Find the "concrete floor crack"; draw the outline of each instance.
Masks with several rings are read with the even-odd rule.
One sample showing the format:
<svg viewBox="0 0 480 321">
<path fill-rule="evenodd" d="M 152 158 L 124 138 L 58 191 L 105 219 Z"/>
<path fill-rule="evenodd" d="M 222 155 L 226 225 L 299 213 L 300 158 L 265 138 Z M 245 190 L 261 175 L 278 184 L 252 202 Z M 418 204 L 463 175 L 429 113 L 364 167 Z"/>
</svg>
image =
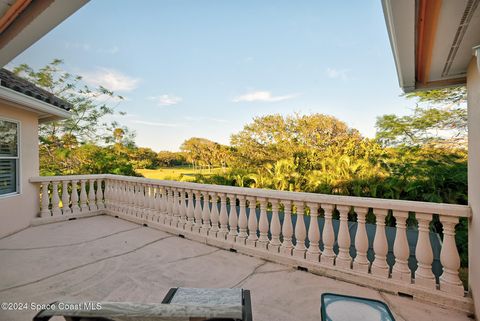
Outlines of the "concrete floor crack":
<svg viewBox="0 0 480 321">
<path fill-rule="evenodd" d="M 217 249 L 217 250 L 212 251 L 196 255 L 182 258 L 176 260 L 165 262 L 168 264 L 172 263 L 176 263 L 182 261 L 188 260 L 201 257 L 210 255 L 217 252 L 222 251 L 221 249 Z"/>
<path fill-rule="evenodd" d="M 144 244 L 138 247 L 128 251 L 121 253 L 105 257 L 77 266 L 67 269 L 66 270 L 49 275 L 36 280 L 16 285 L 1 289 L 0 288 L 0 293 L 3 292 L 22 287 L 38 283 L 48 279 L 76 270 L 81 268 L 99 263 L 110 259 L 115 258 L 122 256 L 127 255 L 142 249 L 148 246 L 156 243 L 163 240 L 174 237 L 175 236 L 167 236 L 165 237 L 159 238 Z"/>
<path fill-rule="evenodd" d="M 262 263 L 256 266 L 252 272 L 235 284 L 230 287 L 231 288 L 233 288 L 243 283 L 257 273 L 257 270 L 269 262 L 265 261 L 263 261 Z"/>
</svg>

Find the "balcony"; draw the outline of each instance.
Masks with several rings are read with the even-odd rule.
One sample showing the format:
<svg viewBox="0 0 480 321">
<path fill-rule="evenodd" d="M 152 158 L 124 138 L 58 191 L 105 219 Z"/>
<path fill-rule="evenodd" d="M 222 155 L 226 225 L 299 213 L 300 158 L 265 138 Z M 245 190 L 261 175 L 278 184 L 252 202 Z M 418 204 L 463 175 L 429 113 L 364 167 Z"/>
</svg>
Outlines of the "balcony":
<svg viewBox="0 0 480 321">
<path fill-rule="evenodd" d="M 35 226 L 0 240 L 0 294 L 5 298 L 45 304 L 63 298 L 73 300 L 160 302 L 169 287 L 181 286 L 200 287 L 243 287 L 251 290 L 254 316 L 255 320 L 319 320 L 320 293 L 334 292 L 380 299 L 390 305 L 398 320 L 417 320 L 429 318 L 436 320 L 469 320 L 468 315 L 473 309 L 471 296 L 465 291 L 459 276 L 460 259 L 455 242 L 455 227 L 460 217 L 469 217 L 471 211 L 467 206 L 290 192 L 189 183 L 110 175 L 87 175 L 81 176 L 46 177 L 31 178 L 31 182 L 38 185 L 40 202 L 39 217 L 32 222 Z M 443 226 L 443 240 L 429 230 L 429 225 L 436 216 Z M 0 311 L 10 319 L 31 317 L 32 311 L 12 312 Z M 386 217 L 395 218 L 395 227 L 386 226 Z M 366 224 L 366 216 L 375 216 L 375 224 Z M 406 221 L 413 218 L 417 223 L 413 228 Z M 71 222 L 67 220 L 96 216 Z"/>
</svg>

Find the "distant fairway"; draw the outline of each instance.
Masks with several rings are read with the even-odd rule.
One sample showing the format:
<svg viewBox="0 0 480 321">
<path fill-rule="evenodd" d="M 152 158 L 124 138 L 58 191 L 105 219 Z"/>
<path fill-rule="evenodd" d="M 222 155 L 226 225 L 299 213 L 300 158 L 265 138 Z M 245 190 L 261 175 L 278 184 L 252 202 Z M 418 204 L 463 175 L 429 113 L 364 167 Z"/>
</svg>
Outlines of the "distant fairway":
<svg viewBox="0 0 480 321">
<path fill-rule="evenodd" d="M 210 170 L 206 169 L 194 169 L 190 167 L 163 167 L 165 168 L 151 169 L 139 169 L 136 171 L 144 176 L 144 177 L 154 179 L 166 180 L 189 181 L 194 181 L 194 176 L 197 174 L 209 175 L 214 174 L 222 170 L 219 168 L 215 168 Z"/>
</svg>

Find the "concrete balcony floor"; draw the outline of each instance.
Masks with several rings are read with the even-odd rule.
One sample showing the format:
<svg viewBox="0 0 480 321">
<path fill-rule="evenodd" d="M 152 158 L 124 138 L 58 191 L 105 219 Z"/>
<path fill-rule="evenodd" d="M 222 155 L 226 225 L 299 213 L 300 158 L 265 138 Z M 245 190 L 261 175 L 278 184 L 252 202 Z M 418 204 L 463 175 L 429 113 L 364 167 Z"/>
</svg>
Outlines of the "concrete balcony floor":
<svg viewBox="0 0 480 321">
<path fill-rule="evenodd" d="M 374 290 L 301 271 L 282 265 L 212 247 L 122 220 L 103 215 L 95 217 L 31 227 L 0 240 L 0 302 L 48 303 L 59 300 L 72 301 L 126 301 L 148 303 L 160 302 L 170 287 L 240 287 L 251 290 L 254 321 L 320 320 L 320 294 L 330 292 L 367 297 L 384 301 L 388 304 L 398 320 L 458 320 L 471 320 L 466 313 L 451 310 Z M 0 320 L 31 320 L 36 311 L 0 311 Z"/>
</svg>

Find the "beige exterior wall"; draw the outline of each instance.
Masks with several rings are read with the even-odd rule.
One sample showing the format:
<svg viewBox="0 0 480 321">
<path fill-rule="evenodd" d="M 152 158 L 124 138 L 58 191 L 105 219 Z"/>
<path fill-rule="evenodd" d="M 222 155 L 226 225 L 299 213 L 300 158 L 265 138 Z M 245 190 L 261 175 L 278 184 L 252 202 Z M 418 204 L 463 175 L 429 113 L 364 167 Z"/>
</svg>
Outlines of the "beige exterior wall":
<svg viewBox="0 0 480 321">
<path fill-rule="evenodd" d="M 32 112 L 15 107 L 0 99 L 0 118 L 6 118 L 20 122 L 20 161 L 20 189 L 19 194 L 8 196 L 0 196 L 0 237 L 6 236 L 24 228 L 30 225 L 31 220 L 37 215 L 39 206 L 39 197 L 35 185 L 29 183 L 29 178 L 39 175 L 38 123 L 38 115 Z"/>
<path fill-rule="evenodd" d="M 469 227 L 469 279 L 475 306 L 475 315 L 480 318 L 480 255 L 476 255 L 480 244 L 480 73 L 477 67 L 477 63 L 476 58 L 473 58 L 469 65 L 467 75 L 468 109 L 468 122 L 469 142 L 468 175 L 468 194 L 469 204 L 472 210 L 472 218 Z"/>
</svg>

